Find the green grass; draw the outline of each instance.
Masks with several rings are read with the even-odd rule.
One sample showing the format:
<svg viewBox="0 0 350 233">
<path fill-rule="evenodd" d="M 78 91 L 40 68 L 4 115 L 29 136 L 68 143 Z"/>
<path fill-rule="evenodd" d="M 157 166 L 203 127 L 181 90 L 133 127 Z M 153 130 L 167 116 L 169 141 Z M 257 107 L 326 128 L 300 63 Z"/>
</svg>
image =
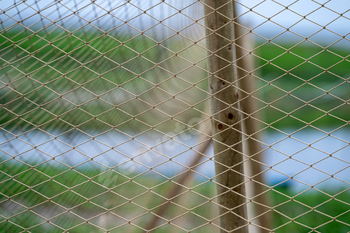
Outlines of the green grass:
<svg viewBox="0 0 350 233">
<path fill-rule="evenodd" d="M 133 121 L 135 115 L 138 120 L 154 125 L 160 121 L 152 121 L 154 113 L 164 120 L 168 117 L 156 110 L 151 111 L 152 103 L 159 103 L 155 98 L 160 92 L 153 93 L 156 83 L 164 89 L 162 81 L 173 76 L 159 67 L 163 67 L 176 73 L 190 65 L 180 59 L 172 58 L 169 63 L 162 62 L 174 54 L 143 35 L 133 38 L 117 33 L 105 34 L 95 31 L 70 33 L 57 30 L 51 34 L 46 31 L 32 32 L 6 31 L 0 37 L 0 78 L 1 82 L 0 92 L 2 108 L 0 108 L 0 126 L 9 128 L 13 126 L 25 128 L 32 128 L 38 126 L 45 129 L 78 126 L 82 129 L 97 128 L 104 124 L 106 127 L 123 125 L 125 121 Z M 257 45 L 253 53 L 257 56 L 257 74 L 263 78 L 258 81 L 260 90 L 254 94 L 263 100 L 261 107 L 262 116 L 265 123 L 277 128 L 288 126 L 301 127 L 311 123 L 317 127 L 330 125 L 339 126 L 350 120 L 346 103 L 350 96 L 348 89 L 350 85 L 346 80 L 350 72 L 349 51 L 339 47 L 331 47 L 324 49 L 311 43 L 305 42 L 299 45 L 283 44 L 277 46 L 271 43 Z M 170 84 L 174 89 L 174 94 L 192 86 L 173 77 L 174 83 Z M 207 91 L 206 73 L 201 71 L 196 79 L 197 87 Z M 208 97 L 205 93 L 196 88 L 190 88 L 197 101 Z M 187 111 L 186 117 L 200 116 L 198 110 L 203 110 L 204 104 L 195 105 L 194 111 Z M 171 50 L 180 50 L 175 39 L 167 44 Z M 129 100 L 134 99 L 119 107 L 122 98 Z M 205 61 L 197 65 L 206 67 Z M 144 96 L 136 100 L 135 95 Z M 123 128 L 128 128 L 131 124 L 125 124 Z M 166 93 L 162 100 L 169 98 Z M 143 101 L 151 102 L 150 106 Z M 190 98 L 186 97 L 190 105 Z M 137 55 L 142 52 L 142 57 Z M 147 110 L 147 114 L 141 114 Z"/>
<path fill-rule="evenodd" d="M 308 124 L 318 127 L 333 126 L 340 126 L 346 124 L 350 119 L 347 113 L 350 110 L 346 103 L 350 98 L 350 93 L 347 91 L 350 86 L 347 79 L 350 74 L 350 67 L 349 50 L 340 47 L 332 46 L 325 49 L 308 42 L 297 45 L 289 44 L 282 44 L 276 45 L 269 43 L 263 45 L 259 45 L 255 53 L 260 58 L 257 58 L 257 73 L 263 80 L 258 80 L 260 89 L 254 96 L 260 97 L 267 104 L 261 104 L 263 119 L 266 123 L 276 128 L 291 127 L 302 127 Z"/>
<path fill-rule="evenodd" d="M 146 91 L 150 85 L 136 76 L 154 65 L 145 59 L 138 57 L 132 60 L 137 55 L 136 51 L 151 50 L 143 55 L 146 58 L 158 63 L 159 59 L 154 55 L 165 52 L 151 40 L 136 38 L 127 43 L 127 38 L 119 37 L 117 42 L 112 36 L 102 35 L 95 32 L 91 33 L 79 33 L 71 35 L 64 32 L 47 34 L 46 32 L 35 34 L 26 31 L 24 32 L 5 32 L 0 37 L 1 58 L 0 67 L 1 82 L 10 84 L 6 87 L 0 85 L 1 104 L 5 104 L 1 111 L 0 124 L 6 127 L 13 125 L 20 127 L 30 126 L 30 123 L 48 128 L 60 128 L 65 123 L 71 125 L 81 125 L 97 115 L 102 119 L 108 118 L 107 124 L 117 125 L 131 118 L 130 114 L 126 114 L 122 107 L 117 110 L 105 112 L 114 106 L 95 98 L 104 92 L 108 92 L 103 98 L 113 104 L 119 102 L 113 98 L 113 94 L 130 99 L 131 95 L 117 88 L 121 87 L 128 91 L 138 82 L 137 91 L 142 92 Z M 91 123 L 87 123 L 85 128 L 93 127 Z M 61 120 L 61 124 L 57 124 L 55 118 Z M 151 75 L 144 74 L 145 79 Z M 117 65 L 123 63 L 123 68 Z M 19 114 L 20 118 L 14 116 Z"/>
<path fill-rule="evenodd" d="M 113 213 L 126 219 L 132 219 L 137 216 L 142 215 L 133 222 L 144 227 L 152 216 L 146 212 L 149 208 L 156 212 L 159 205 L 167 201 L 161 196 L 167 196 L 168 190 L 174 185 L 168 179 L 153 175 L 147 175 L 138 176 L 134 174 L 128 176 L 109 171 L 104 168 L 90 167 L 70 169 L 63 166 L 53 166 L 47 163 L 33 168 L 18 162 L 11 162 L 0 163 L 1 176 L 0 174 L 1 187 L 0 204 L 1 214 L 4 218 L 0 219 L 0 232 L 21 232 L 25 228 L 33 228 L 31 232 L 42 232 L 49 229 L 50 232 L 63 232 L 58 227 L 46 224 L 44 219 L 35 213 L 47 218 L 51 217 L 50 222 L 64 229 L 70 229 L 69 232 L 80 232 L 84 230 L 90 232 L 100 232 L 92 224 L 98 224 L 98 218 L 92 218 L 102 213 L 108 215 L 107 209 L 111 209 Z M 182 204 L 197 214 L 203 214 L 207 207 L 201 204 L 205 199 L 197 194 L 190 193 L 191 202 Z M 208 197 L 214 196 L 215 187 L 212 182 L 201 186 L 193 188 L 194 191 Z M 182 208 L 172 205 L 169 210 L 165 213 L 164 217 L 170 219 L 186 211 Z M 115 223 L 108 224 L 107 228 L 117 227 L 113 232 L 119 232 L 127 226 L 119 226 L 126 222 L 114 216 Z M 76 226 L 86 220 L 90 221 L 82 226 Z M 166 232 L 167 227 L 163 227 L 159 232 Z M 104 182 L 112 177 L 113 183 Z M 127 232 L 142 232 L 135 229 Z M 191 216 L 195 221 L 199 221 L 195 216 Z M 75 216 L 70 213 L 74 213 L 82 217 Z M 153 188 L 150 193 L 147 188 Z M 179 202 L 178 197 L 174 202 Z M 99 176 L 101 172 L 106 172 Z"/>
<path fill-rule="evenodd" d="M 191 68 L 182 72 L 179 71 L 187 67 L 188 63 L 176 57 L 171 58 L 169 62 L 165 61 L 174 54 L 145 36 L 140 36 L 133 38 L 113 33 L 106 35 L 95 31 L 70 34 L 64 31 L 51 33 L 43 31 L 34 34 L 28 31 L 21 32 L 11 31 L 3 33 L 0 37 L 0 94 L 0 126 L 7 128 L 34 128 L 38 126 L 44 130 L 53 129 L 68 129 L 72 127 L 78 127 L 83 130 L 94 128 L 117 126 L 119 130 L 129 129 L 132 121 L 134 128 L 148 128 L 139 122 L 155 125 L 169 117 L 161 112 L 171 113 L 172 109 L 160 102 L 173 97 L 164 91 L 172 87 L 171 93 L 185 92 L 177 95 L 177 99 L 184 99 L 189 91 L 184 92 L 184 88 L 190 88 L 195 97 L 189 100 L 188 104 L 195 105 L 195 109 L 179 115 L 178 119 L 184 119 L 187 115 L 200 116 L 199 110 L 203 110 L 204 104 L 198 101 L 202 100 L 204 91 L 193 87 L 191 83 L 203 89 L 207 88 L 207 82 L 202 80 L 206 73 L 198 68 Z M 181 72 L 180 76 L 187 75 L 194 69 L 201 74 L 190 78 L 187 83 L 177 78 L 168 79 L 173 77 L 173 73 Z M 189 108 L 185 104 L 175 100 L 169 100 L 175 105 Z M 176 45 L 173 40 L 168 43 L 175 49 Z M 159 104 L 156 110 L 152 108 L 154 104 Z"/>
<path fill-rule="evenodd" d="M 314 190 L 310 190 L 301 194 L 283 189 L 277 188 L 271 199 L 275 207 L 275 211 L 273 217 L 275 232 L 281 233 L 284 232 L 299 232 L 297 233 L 309 232 L 313 229 L 317 230 L 317 232 L 348 232 L 350 229 L 350 215 L 349 211 L 350 201 L 350 194 L 348 189 L 347 191 L 340 189 L 326 189 L 321 192 Z"/>
<path fill-rule="evenodd" d="M 159 205 L 166 202 L 162 196 L 166 196 L 169 190 L 174 184 L 166 178 L 147 173 L 143 175 L 131 174 L 127 176 L 120 173 L 109 174 L 106 169 L 93 162 L 87 167 L 77 167 L 73 169 L 62 166 L 52 166 L 51 162 L 32 167 L 15 161 L 4 162 L 0 162 L 0 181 L 1 185 L 0 206 L 1 210 L 0 227 L 0 232 L 21 232 L 25 228 L 31 228 L 31 232 L 62 232 L 62 229 L 69 229 L 69 232 L 101 232 L 92 224 L 100 224 L 95 216 L 103 213 L 107 215 L 106 210 L 111 209 L 115 216 L 120 216 L 127 219 L 135 219 L 131 222 L 144 227 L 152 216 L 146 212 L 150 208 L 154 213 Z M 331 190 L 325 189 L 321 192 L 314 190 L 301 193 L 278 187 L 268 193 L 274 207 L 273 216 L 274 232 L 279 233 L 288 232 L 309 232 L 313 229 L 323 233 L 340 232 L 346 232 L 350 230 L 350 214 L 349 210 L 350 202 L 350 195 L 349 190 L 339 189 Z M 202 183 L 196 182 L 190 186 L 193 191 L 187 192 L 186 197 L 173 199 L 173 203 L 163 217 L 172 221 L 189 230 L 205 223 L 209 219 L 214 219 L 216 209 L 215 184 L 209 181 Z M 105 227 L 110 229 L 116 227 L 112 232 L 120 232 L 126 230 L 130 232 L 143 232 L 130 224 L 122 225 L 125 221 L 117 217 Z M 206 225 L 193 232 L 206 232 L 218 229 Z M 154 232 L 167 232 L 172 226 L 165 225 Z M 114 182 L 109 183 L 104 181 L 117 176 Z M 48 224 L 42 217 L 49 219 L 52 224 Z M 192 209 L 190 213 L 180 206 Z M 180 214 L 185 214 L 178 219 L 173 219 Z M 207 202 L 208 198 L 212 198 L 213 203 Z M 106 172 L 99 178 L 99 173 Z M 147 188 L 153 188 L 150 193 Z"/>
</svg>

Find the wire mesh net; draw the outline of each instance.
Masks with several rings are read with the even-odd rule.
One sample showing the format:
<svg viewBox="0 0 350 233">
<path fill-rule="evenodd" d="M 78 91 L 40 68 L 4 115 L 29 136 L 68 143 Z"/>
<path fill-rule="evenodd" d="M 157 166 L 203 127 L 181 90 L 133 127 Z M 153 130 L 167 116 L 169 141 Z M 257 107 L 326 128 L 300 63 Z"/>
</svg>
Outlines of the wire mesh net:
<svg viewBox="0 0 350 233">
<path fill-rule="evenodd" d="M 208 50 L 205 17 L 204 9 L 210 7 L 202 0 L 131 0 L 127 1 L 89 0 L 46 1 L 42 0 L 0 1 L 0 210 L 0 232 L 226 232 L 220 224 L 218 184 L 214 166 L 216 162 L 212 147 L 210 102 L 214 95 L 210 92 L 208 59 L 216 54 Z M 230 84 L 237 87 L 241 116 L 243 153 L 245 196 L 248 215 L 244 221 L 250 232 L 350 232 L 349 90 L 350 3 L 345 0 L 235 0 L 236 15 L 227 22 L 235 25 L 235 40 L 230 42 L 236 47 L 236 60 L 231 62 L 237 71 L 237 82 Z"/>
</svg>

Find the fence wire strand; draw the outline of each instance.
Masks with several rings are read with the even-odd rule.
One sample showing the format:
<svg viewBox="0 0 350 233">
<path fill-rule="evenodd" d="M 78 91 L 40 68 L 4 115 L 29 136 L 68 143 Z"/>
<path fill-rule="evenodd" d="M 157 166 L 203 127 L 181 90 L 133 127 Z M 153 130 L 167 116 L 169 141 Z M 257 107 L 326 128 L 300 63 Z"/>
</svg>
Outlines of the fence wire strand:
<svg viewBox="0 0 350 233">
<path fill-rule="evenodd" d="M 215 180 L 220 175 L 214 172 L 215 157 L 211 143 L 216 135 L 211 135 L 210 101 L 216 97 L 210 93 L 208 80 L 211 75 L 206 65 L 211 53 L 218 57 L 219 51 L 208 51 L 206 44 L 206 32 L 204 8 L 208 6 L 201 0 L 174 1 L 170 0 L 129 1 L 84 0 L 48 1 L 40 0 L 0 1 L 0 232 L 221 232 L 225 231 L 220 224 L 219 206 L 229 213 L 235 212 L 219 203 L 216 187 L 225 186 Z M 227 24 L 233 23 L 240 30 L 232 44 L 238 50 L 236 61 L 226 61 L 228 66 L 235 66 L 238 70 L 238 81 L 229 84 L 238 87 L 243 139 L 236 144 L 243 144 L 244 183 L 248 193 L 244 194 L 249 216 L 244 220 L 250 232 L 350 232 L 350 158 L 349 118 L 350 32 L 350 5 L 344 0 L 258 0 L 252 1 L 234 0 L 237 11 L 235 18 L 227 18 Z M 248 79 L 253 89 L 245 90 L 243 82 Z M 227 145 L 227 150 L 232 150 L 235 145 Z M 219 163 L 229 170 L 234 168 Z M 233 193 L 234 187 L 226 190 Z"/>
</svg>

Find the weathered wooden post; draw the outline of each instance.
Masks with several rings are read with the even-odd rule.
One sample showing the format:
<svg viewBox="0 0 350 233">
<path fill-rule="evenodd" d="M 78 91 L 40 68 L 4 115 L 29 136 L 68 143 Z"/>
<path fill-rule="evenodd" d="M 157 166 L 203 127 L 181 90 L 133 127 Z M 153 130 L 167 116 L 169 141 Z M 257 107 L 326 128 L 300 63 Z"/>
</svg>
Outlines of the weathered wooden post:
<svg viewBox="0 0 350 233">
<path fill-rule="evenodd" d="M 233 0 L 204 0 L 206 33 L 206 38 L 208 53 L 208 70 L 210 75 L 209 86 L 212 96 L 211 102 L 213 143 L 215 160 L 216 179 L 217 183 L 220 219 L 222 229 L 221 232 L 231 232 L 246 233 L 248 228 L 247 216 L 243 165 L 241 119 L 238 102 L 237 79 L 237 71 L 234 63 L 236 55 L 234 43 Z"/>
<path fill-rule="evenodd" d="M 254 45 L 250 35 L 244 36 L 243 26 L 239 23 L 236 4 L 235 2 L 233 11 L 235 24 L 234 28 L 236 40 L 235 41 L 236 47 L 237 67 L 237 71 L 240 89 L 239 95 L 240 97 L 240 105 L 243 112 L 245 131 L 248 138 L 246 141 L 248 145 L 248 153 L 245 154 L 250 156 L 250 160 L 251 174 L 253 182 L 254 198 L 257 203 L 255 207 L 256 216 L 260 216 L 256 219 L 257 223 L 260 227 L 260 232 L 268 232 L 272 225 L 272 214 L 269 210 L 269 199 L 266 187 L 264 185 L 263 168 L 261 164 L 262 160 L 262 149 L 258 132 L 260 131 L 259 122 L 253 118 L 259 118 L 258 105 L 258 101 L 252 97 L 252 93 L 256 90 L 256 81 L 253 76 L 254 64 L 254 57 L 246 50 L 251 50 Z"/>
</svg>

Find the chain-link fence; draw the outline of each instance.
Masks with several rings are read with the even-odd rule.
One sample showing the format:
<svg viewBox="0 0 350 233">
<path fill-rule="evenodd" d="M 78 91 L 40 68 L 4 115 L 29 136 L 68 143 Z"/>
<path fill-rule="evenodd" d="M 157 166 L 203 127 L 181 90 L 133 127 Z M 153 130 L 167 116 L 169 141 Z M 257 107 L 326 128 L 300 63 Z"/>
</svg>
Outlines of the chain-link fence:
<svg viewBox="0 0 350 233">
<path fill-rule="evenodd" d="M 0 215 L 0 232 L 227 232 L 350 232 L 350 125 L 349 89 L 350 61 L 350 3 L 346 0 L 256 0 L 252 1 L 168 0 L 8 0 L 0 2 Z M 240 223 L 231 228 L 226 227 L 224 217 L 239 218 Z M 240 204 L 226 205 L 230 198 L 243 200 Z M 232 69 L 232 80 L 221 76 L 228 69 Z M 236 154 L 226 159 L 220 155 L 227 152 Z M 232 134 L 237 136 L 232 143 L 225 143 Z M 231 96 L 227 103 L 219 93 Z M 222 120 L 221 114 L 227 114 L 228 120 Z M 221 198 L 226 195 L 232 195 L 225 201 Z M 213 24 L 219 17 L 221 25 Z M 224 147 L 214 151 L 217 146 Z"/>
</svg>

